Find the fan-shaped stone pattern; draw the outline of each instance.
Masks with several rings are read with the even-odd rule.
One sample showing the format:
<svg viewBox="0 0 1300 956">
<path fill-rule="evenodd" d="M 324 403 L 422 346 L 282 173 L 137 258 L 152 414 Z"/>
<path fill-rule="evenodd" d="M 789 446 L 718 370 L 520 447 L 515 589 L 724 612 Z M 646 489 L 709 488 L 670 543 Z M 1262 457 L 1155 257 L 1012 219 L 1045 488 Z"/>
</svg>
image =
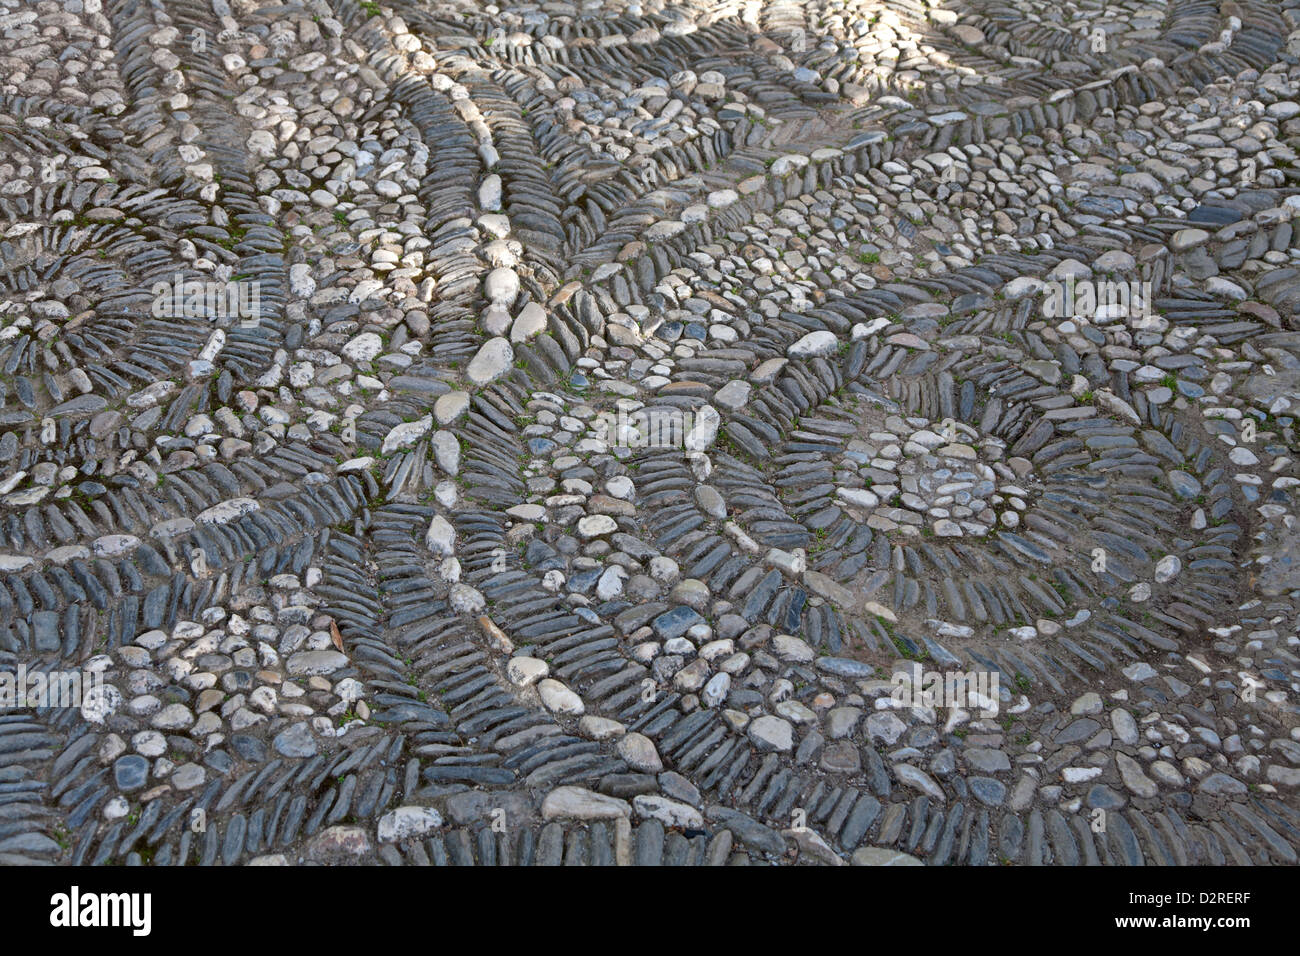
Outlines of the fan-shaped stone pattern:
<svg viewBox="0 0 1300 956">
<path fill-rule="evenodd" d="M 5 862 L 717 865 L 748 860 L 875 864 L 1295 863 L 1300 821 L 1296 707 L 1293 410 L 1299 361 L 1293 227 L 1300 7 L 1272 2 L 1060 5 L 996 0 L 929 7 L 906 0 L 482 5 L 464 0 L 258 8 L 222 0 L 151 6 L 75 0 L 11 14 L 0 49 L 0 508 L 0 668 L 89 669 L 107 686 L 85 709 L 31 707 L 0 717 Z M 890 706 L 895 677 L 919 659 L 928 670 L 996 675 L 987 697 L 934 708 Z"/>
</svg>

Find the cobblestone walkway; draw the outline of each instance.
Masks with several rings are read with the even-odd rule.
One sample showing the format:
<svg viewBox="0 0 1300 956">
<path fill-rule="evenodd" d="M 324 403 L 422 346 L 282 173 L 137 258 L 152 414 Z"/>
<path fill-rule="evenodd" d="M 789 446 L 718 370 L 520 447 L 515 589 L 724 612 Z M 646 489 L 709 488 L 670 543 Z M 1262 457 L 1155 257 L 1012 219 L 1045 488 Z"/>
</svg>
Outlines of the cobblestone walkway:
<svg viewBox="0 0 1300 956">
<path fill-rule="evenodd" d="M 0 672 L 88 672 L 104 682 L 82 706 L 0 709 L 0 863 L 521 865 L 580 864 L 1152 865 L 1295 864 L 1300 843 L 1300 530 L 1296 524 L 1296 413 L 1300 406 L 1300 0 L 581 0 L 533 3 L 186 0 L 0 0 Z M 927 672 L 971 679 L 929 699 Z"/>
</svg>

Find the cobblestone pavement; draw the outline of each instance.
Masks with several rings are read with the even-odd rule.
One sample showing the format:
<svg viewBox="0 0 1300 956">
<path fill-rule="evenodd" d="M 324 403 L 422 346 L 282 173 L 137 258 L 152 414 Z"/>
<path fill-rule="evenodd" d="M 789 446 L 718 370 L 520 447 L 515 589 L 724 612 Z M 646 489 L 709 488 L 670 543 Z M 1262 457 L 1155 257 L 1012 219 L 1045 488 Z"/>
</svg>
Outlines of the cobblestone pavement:
<svg viewBox="0 0 1300 956">
<path fill-rule="evenodd" d="M 386 863 L 396 865 L 672 864 L 1295 864 L 1300 843 L 1300 579 L 1295 412 L 1300 403 L 1300 0 L 661 0 L 309 2 L 262 6 L 242 0 L 0 0 L 0 670 L 88 674 L 83 707 L 25 706 L 0 713 L 0 863 L 153 864 Z"/>
</svg>

